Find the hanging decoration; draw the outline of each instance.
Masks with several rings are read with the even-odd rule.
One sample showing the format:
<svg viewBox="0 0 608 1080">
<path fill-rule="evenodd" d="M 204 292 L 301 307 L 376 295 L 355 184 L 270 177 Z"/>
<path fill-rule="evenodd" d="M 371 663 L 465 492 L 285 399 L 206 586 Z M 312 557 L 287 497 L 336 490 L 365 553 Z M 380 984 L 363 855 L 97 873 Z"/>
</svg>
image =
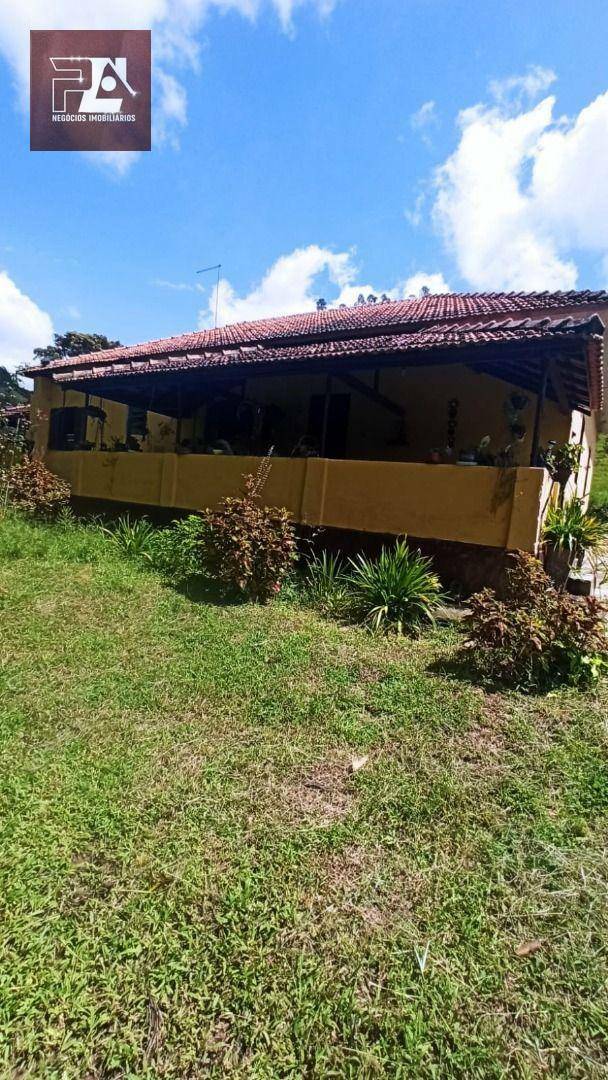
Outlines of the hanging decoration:
<svg viewBox="0 0 608 1080">
<path fill-rule="evenodd" d="M 514 391 L 506 400 L 504 404 L 504 411 L 512 438 L 516 442 L 522 442 L 526 434 L 526 426 L 522 422 L 521 415 L 527 407 L 529 403 L 529 398 L 525 395 Z"/>
<path fill-rule="evenodd" d="M 448 455 L 453 454 L 456 443 L 456 436 L 458 421 L 459 399 L 453 398 L 448 401 L 448 411 L 447 432 L 446 451 Z"/>
</svg>

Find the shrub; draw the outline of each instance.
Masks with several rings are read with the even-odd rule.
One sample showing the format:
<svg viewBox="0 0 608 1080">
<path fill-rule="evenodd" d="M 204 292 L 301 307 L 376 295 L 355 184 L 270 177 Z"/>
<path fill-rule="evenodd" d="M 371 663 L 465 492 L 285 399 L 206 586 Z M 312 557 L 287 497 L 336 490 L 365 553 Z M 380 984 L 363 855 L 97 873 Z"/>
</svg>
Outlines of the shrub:
<svg viewBox="0 0 608 1080">
<path fill-rule="evenodd" d="M 421 625 L 432 620 L 434 611 L 442 599 L 441 585 L 438 577 L 432 570 L 431 560 L 408 548 L 405 537 L 389 549 L 383 547 L 378 560 L 371 560 L 361 554 L 349 561 L 351 568 L 348 580 L 355 608 L 363 619 L 375 629 L 394 630 L 400 634 L 418 629 Z"/>
<path fill-rule="evenodd" d="M 201 515 L 190 515 L 184 518 L 175 520 L 170 527 L 158 530 L 154 538 L 151 553 L 152 566 L 169 580 L 177 584 L 203 573 L 203 553 L 202 542 L 205 523 Z"/>
<path fill-rule="evenodd" d="M 3 403 L 0 399 L 0 474 L 9 470 L 23 459 L 26 447 L 25 426 L 19 424 L 15 427 L 11 426 L 3 415 L 2 410 Z"/>
<path fill-rule="evenodd" d="M 471 614 L 466 621 L 469 634 L 469 645 L 474 651 L 474 664 L 483 674 L 521 688 L 542 688 L 562 682 L 580 685 L 590 684 L 604 667 L 608 656 L 608 644 L 603 621 L 604 607 L 594 599 L 573 597 L 555 589 L 539 561 L 529 554 L 521 552 L 514 556 L 512 565 L 508 572 L 504 598 L 500 600 L 492 589 L 484 589 L 470 599 Z"/>
<path fill-rule="evenodd" d="M 9 503 L 16 509 L 35 516 L 46 518 L 53 518 L 68 504 L 71 492 L 69 484 L 54 474 L 40 461 L 27 458 L 9 469 L 4 478 Z"/>
<path fill-rule="evenodd" d="M 324 550 L 320 555 L 314 555 L 307 561 L 304 579 L 304 588 L 306 597 L 309 603 L 325 615 L 336 617 L 344 614 L 350 605 L 350 600 L 349 582 L 344 563 L 340 555 L 335 555 Z"/>
<path fill-rule="evenodd" d="M 563 492 L 571 476 L 578 476 L 582 454 L 582 448 L 581 444 L 567 443 L 558 445 L 553 441 L 541 456 L 542 461 L 551 476 L 560 486 L 561 492 Z"/>
<path fill-rule="evenodd" d="M 584 511 L 582 499 L 574 497 L 562 506 L 550 506 L 546 516 L 543 531 L 543 540 L 554 548 L 568 552 L 573 563 L 580 563 L 585 552 L 598 550 L 608 540 L 608 523 L 595 513 Z"/>
<path fill-rule="evenodd" d="M 591 508 L 592 515 L 600 522 L 608 527 L 608 501 L 604 502 L 594 503 Z"/>
<path fill-rule="evenodd" d="M 109 526 L 102 526 L 102 531 L 109 539 L 114 548 L 122 555 L 128 558 L 143 559 L 151 561 L 156 530 L 152 523 L 145 518 L 138 518 L 132 519 L 126 514 L 118 518 L 116 522 Z"/>
<path fill-rule="evenodd" d="M 259 498 L 261 489 L 266 479 L 270 465 L 264 462 L 257 475 L 245 477 L 243 496 L 226 498 L 217 511 L 207 510 L 204 515 L 204 526 L 201 536 L 201 553 L 204 566 L 209 575 L 224 585 L 239 591 L 250 599 L 263 603 L 277 594 L 296 557 L 296 543 L 294 529 L 286 509 L 260 505 Z"/>
</svg>

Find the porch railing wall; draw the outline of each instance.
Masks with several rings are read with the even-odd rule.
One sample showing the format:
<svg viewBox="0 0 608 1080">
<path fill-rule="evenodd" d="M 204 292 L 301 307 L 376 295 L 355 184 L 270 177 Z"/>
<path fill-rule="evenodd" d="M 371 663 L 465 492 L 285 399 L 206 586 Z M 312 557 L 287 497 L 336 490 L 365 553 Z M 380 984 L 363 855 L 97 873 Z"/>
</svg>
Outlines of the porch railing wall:
<svg viewBox="0 0 608 1080">
<path fill-rule="evenodd" d="M 448 540 L 501 548 L 535 550 L 538 543 L 542 509 L 546 500 L 547 478 L 542 469 L 520 468 L 501 470 L 496 468 L 373 461 L 275 458 L 263 497 L 268 504 L 286 506 L 295 521 L 305 524 L 396 535 L 407 533 L 416 537 Z M 70 482 L 74 495 L 143 506 L 196 510 L 216 506 L 223 496 L 239 492 L 244 474 L 256 471 L 260 458 L 143 453 L 51 452 L 46 456 L 49 467 Z"/>
</svg>

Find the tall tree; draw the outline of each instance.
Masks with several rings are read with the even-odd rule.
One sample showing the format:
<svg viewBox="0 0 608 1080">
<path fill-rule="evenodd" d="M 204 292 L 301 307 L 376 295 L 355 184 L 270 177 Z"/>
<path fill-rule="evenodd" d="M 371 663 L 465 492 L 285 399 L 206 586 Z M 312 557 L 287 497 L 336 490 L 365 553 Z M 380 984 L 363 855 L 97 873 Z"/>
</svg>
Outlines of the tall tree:
<svg viewBox="0 0 608 1080">
<path fill-rule="evenodd" d="M 116 340 L 111 340 L 102 334 L 69 331 L 62 335 L 54 334 L 54 344 L 43 348 L 34 348 L 34 357 L 42 363 L 48 362 L 66 357 L 71 357 L 87 353 L 120 346 L 120 342 Z"/>
<path fill-rule="evenodd" d="M 20 385 L 16 376 L 4 367 L 0 366 L 0 406 L 26 404 L 30 396 L 30 392 Z"/>
</svg>

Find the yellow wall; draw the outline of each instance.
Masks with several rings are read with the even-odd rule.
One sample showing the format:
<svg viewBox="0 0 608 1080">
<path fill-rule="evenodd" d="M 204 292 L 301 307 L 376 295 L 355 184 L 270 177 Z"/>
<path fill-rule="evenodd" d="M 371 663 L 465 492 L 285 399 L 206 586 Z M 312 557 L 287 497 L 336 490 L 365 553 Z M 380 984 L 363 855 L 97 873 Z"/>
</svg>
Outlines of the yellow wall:
<svg viewBox="0 0 608 1080">
<path fill-rule="evenodd" d="M 526 430 L 525 439 L 515 447 L 515 463 L 529 465 L 536 397 L 500 379 L 476 373 L 462 364 L 433 367 L 387 368 L 379 372 L 378 391 L 404 409 L 406 445 L 401 444 L 399 418 L 349 387 L 338 378 L 332 379 L 332 393 L 348 393 L 351 398 L 346 456 L 372 460 L 426 461 L 431 448 L 446 448 L 448 433 L 448 402 L 455 397 L 459 401 L 454 458 L 445 461 L 455 460 L 460 451 L 476 448 L 487 434 L 491 439 L 490 450 L 494 455 L 513 442 L 504 408 L 507 398 L 514 392 L 525 393 L 529 400 L 521 418 Z M 288 454 L 299 438 L 306 433 L 310 395 L 324 393 L 326 377 L 289 375 L 251 379 L 246 382 L 245 399 L 257 402 L 278 404 L 285 412 L 281 434 L 283 438 L 282 452 Z M 540 438 L 542 446 L 552 439 L 562 443 L 569 438 L 570 415 L 562 414 L 555 403 L 547 401 L 544 407 Z M 374 384 L 374 371 L 356 373 L 371 388 Z"/>
<path fill-rule="evenodd" d="M 500 380 L 476 374 L 462 365 L 434 368 L 386 369 L 379 375 L 379 391 L 404 407 L 407 446 L 398 442 L 400 419 L 334 378 L 332 392 L 350 393 L 351 401 L 347 454 L 352 460 L 329 463 L 313 459 L 275 459 L 267 494 L 268 501 L 286 505 L 298 520 L 321 525 L 449 539 L 532 550 L 536 542 L 538 519 L 536 504 L 542 471 L 528 469 L 536 400 L 532 394 L 521 418 L 527 434 L 516 450 L 517 472 L 494 469 L 420 465 L 405 472 L 391 468 L 391 462 L 425 462 L 432 447 L 446 447 L 449 399 L 457 397 L 459 405 L 454 456 L 446 461 L 456 461 L 459 451 L 477 446 L 485 435 L 491 435 L 490 451 L 496 453 L 511 440 L 504 404 L 515 388 Z M 149 460 L 142 465 L 133 454 L 76 454 L 48 454 L 63 476 L 68 472 L 76 494 L 135 503 L 198 510 L 237 490 L 248 459 L 241 457 L 219 459 L 200 454 L 175 456 L 176 422 L 158 414 L 148 413 L 149 434 L 142 446 Z M 245 388 L 245 401 L 278 405 L 284 412 L 277 449 L 285 456 L 306 431 L 311 393 L 324 393 L 326 378 L 295 375 L 248 379 Z M 583 444 L 581 470 L 571 489 L 587 499 L 591 484 L 595 438 L 595 419 L 577 413 L 563 414 L 553 402 L 545 403 L 540 443 L 572 441 Z M 47 453 L 49 408 L 84 404 L 84 394 L 61 389 L 45 376 L 36 380 L 32 409 L 36 453 Z M 91 404 L 99 404 L 108 412 L 103 434 L 105 444 L 125 438 L 127 410 L 124 405 L 91 397 Z M 181 438 L 192 438 L 194 431 L 203 436 L 204 409 L 191 421 L 182 421 Z M 98 422 L 89 419 L 88 438 L 99 447 L 101 434 Z M 357 375 L 372 387 L 374 372 Z M 517 497 L 502 489 L 513 481 Z"/>
<path fill-rule="evenodd" d="M 535 550 L 538 541 L 542 507 L 548 499 L 546 475 L 542 469 L 509 469 L 382 462 L 274 458 L 264 497 L 268 504 L 286 506 L 294 520 L 306 524 L 397 535 L 408 533 L 414 537 L 442 539 L 501 548 Z M 190 510 L 216 506 L 223 497 L 240 491 L 243 474 L 256 471 L 260 458 L 203 455 L 95 453 L 75 452 L 48 452 L 48 467 L 71 483 L 73 495 Z"/>
<path fill-rule="evenodd" d="M 578 413 L 573 413 L 571 418 L 570 435 L 569 441 L 582 445 L 581 463 L 578 475 L 568 486 L 567 495 L 576 494 L 582 498 L 587 503 L 590 495 L 594 464 L 597 434 L 596 416 L 588 416 Z"/>
<path fill-rule="evenodd" d="M 32 433 L 37 454 L 44 454 L 48 445 L 49 415 L 52 408 L 79 406 L 85 405 L 85 394 L 72 390 L 63 391 L 61 387 L 45 376 L 35 380 L 31 405 Z M 102 408 L 107 414 L 103 427 L 97 419 L 89 418 L 87 425 L 87 438 L 98 450 L 102 441 L 110 448 L 115 438 L 124 443 L 126 435 L 128 408 L 123 404 L 90 394 L 89 404 Z M 148 434 L 142 445 L 142 450 L 154 452 L 173 451 L 175 447 L 176 420 L 153 412 L 148 412 Z"/>
</svg>

